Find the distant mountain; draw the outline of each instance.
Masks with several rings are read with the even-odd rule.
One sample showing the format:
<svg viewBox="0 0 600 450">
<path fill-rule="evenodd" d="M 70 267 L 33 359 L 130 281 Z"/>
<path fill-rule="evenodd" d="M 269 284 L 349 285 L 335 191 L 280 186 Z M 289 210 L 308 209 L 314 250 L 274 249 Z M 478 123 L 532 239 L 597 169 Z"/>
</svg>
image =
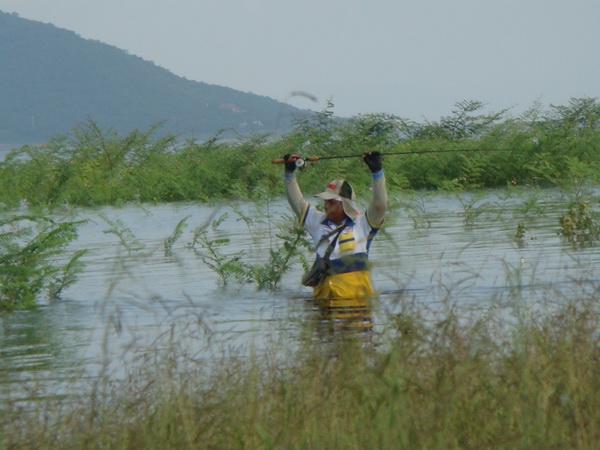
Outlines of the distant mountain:
<svg viewBox="0 0 600 450">
<path fill-rule="evenodd" d="M 188 80 L 118 48 L 97 41 L 84 39 L 75 33 L 49 24 L 23 19 L 14 14 L 0 13 L 0 143 L 30 143 L 43 141 L 53 134 L 68 132 L 77 124 L 91 119 L 101 127 L 126 132 L 136 128 L 145 129 L 160 121 L 165 121 L 164 131 L 193 135 L 200 138 L 213 136 L 219 129 L 231 129 L 231 135 L 246 135 L 253 132 L 288 131 L 294 117 L 303 117 L 310 113 L 267 97 L 239 91 L 226 87 Z"/>
</svg>

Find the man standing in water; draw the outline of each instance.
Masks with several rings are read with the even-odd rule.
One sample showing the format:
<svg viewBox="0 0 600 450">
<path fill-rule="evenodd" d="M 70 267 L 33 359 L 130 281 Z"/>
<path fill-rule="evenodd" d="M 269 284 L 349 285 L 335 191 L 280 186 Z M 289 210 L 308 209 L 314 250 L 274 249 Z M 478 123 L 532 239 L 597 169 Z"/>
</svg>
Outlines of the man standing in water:
<svg viewBox="0 0 600 450">
<path fill-rule="evenodd" d="M 296 161 L 301 157 L 296 154 L 289 154 L 284 156 L 285 163 L 284 184 L 286 196 L 294 213 L 314 240 L 316 253 L 320 257 L 324 256 L 331 241 L 337 239 L 330 257 L 330 271 L 320 284 L 314 287 L 313 295 L 315 299 L 348 299 L 365 298 L 374 295 L 368 263 L 368 254 L 371 243 L 383 222 L 387 204 L 387 193 L 380 153 L 367 151 L 361 156 L 371 171 L 373 196 L 370 205 L 363 216 L 355 209 L 355 192 L 346 180 L 335 180 L 328 184 L 324 192 L 314 195 L 324 200 L 324 212 L 319 211 L 305 200 L 296 180 Z M 333 232 L 343 227 L 339 233 Z"/>
</svg>

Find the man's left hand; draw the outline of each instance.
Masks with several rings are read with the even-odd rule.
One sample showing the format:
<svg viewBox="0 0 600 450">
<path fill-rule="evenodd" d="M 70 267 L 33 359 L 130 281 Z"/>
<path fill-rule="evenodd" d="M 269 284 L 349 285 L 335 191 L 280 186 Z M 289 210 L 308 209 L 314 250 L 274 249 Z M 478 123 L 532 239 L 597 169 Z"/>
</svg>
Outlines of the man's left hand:
<svg viewBox="0 0 600 450">
<path fill-rule="evenodd" d="M 363 154 L 363 159 L 368 166 L 371 172 L 374 173 L 378 172 L 382 170 L 382 162 L 381 153 L 377 151 L 365 151 Z"/>
</svg>

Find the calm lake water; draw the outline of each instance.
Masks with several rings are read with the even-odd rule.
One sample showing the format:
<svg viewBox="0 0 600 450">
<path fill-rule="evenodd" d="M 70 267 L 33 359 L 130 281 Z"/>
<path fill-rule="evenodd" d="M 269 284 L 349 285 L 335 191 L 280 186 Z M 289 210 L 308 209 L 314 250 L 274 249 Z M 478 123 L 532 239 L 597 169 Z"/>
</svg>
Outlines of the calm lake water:
<svg viewBox="0 0 600 450">
<path fill-rule="evenodd" d="M 265 264 L 270 249 L 277 244 L 277 224 L 290 215 L 287 205 L 282 200 L 266 205 L 239 203 L 240 214 L 228 206 L 214 206 L 192 203 L 75 209 L 73 218 L 88 219 L 71 250 L 88 249 L 85 270 L 60 300 L 29 310 L 0 315 L 0 397 L 5 401 L 18 403 L 73 394 L 84 394 L 99 381 L 119 380 L 176 350 L 189 361 L 215 361 L 223 354 L 265 350 L 275 343 L 286 342 L 293 347 L 314 310 L 310 305 L 310 289 L 300 286 L 301 265 L 285 276 L 278 290 L 258 290 L 254 284 L 231 284 L 222 288 L 219 276 L 188 247 L 194 228 L 227 214 L 213 235 L 230 238 L 231 242 L 218 250 L 231 255 L 241 252 L 247 263 Z M 516 303 L 559 302 L 596 291 L 600 280 L 595 269 L 600 258 L 597 246 L 574 246 L 557 233 L 565 205 L 557 191 L 525 191 L 511 196 L 504 192 L 489 192 L 483 197 L 424 194 L 394 199 L 385 227 L 374 242 L 371 251 L 374 283 L 380 294 L 372 309 L 373 340 L 383 339 L 390 315 L 412 303 L 432 311 L 452 307 L 470 314 L 513 314 Z M 187 227 L 168 255 L 163 244 L 181 219 L 187 217 Z M 124 231 L 129 250 L 109 228 L 117 226 Z M 524 238 L 516 238 L 518 223 L 525 225 Z M 256 219 L 250 226 L 241 217 Z"/>
</svg>

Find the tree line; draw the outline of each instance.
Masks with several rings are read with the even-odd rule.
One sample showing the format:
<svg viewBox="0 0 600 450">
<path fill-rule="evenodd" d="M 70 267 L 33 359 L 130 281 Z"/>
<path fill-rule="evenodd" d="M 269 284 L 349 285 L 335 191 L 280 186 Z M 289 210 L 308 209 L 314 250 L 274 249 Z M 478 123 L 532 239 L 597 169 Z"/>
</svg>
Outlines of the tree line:
<svg viewBox="0 0 600 450">
<path fill-rule="evenodd" d="M 360 155 L 366 149 L 390 153 L 401 152 L 407 154 L 383 157 L 390 190 L 497 188 L 507 186 L 548 186 L 578 180 L 596 181 L 599 171 L 600 105 L 595 98 L 577 98 L 564 105 L 543 109 L 537 105 L 517 118 L 508 117 L 507 112 L 482 113 L 483 103 L 475 101 L 458 102 L 451 114 L 437 121 L 417 123 L 389 114 L 365 114 L 343 121 L 336 120 L 330 103 L 323 111 L 296 121 L 292 130 L 285 135 L 257 134 L 235 140 L 223 139 L 220 133 L 204 141 L 162 132 L 160 123 L 143 130 L 134 129 L 125 134 L 102 127 L 90 120 L 80 124 L 70 133 L 54 136 L 42 145 L 26 145 L 9 152 L 0 166 L 0 201 L 9 207 L 24 201 L 30 205 L 112 205 L 128 202 L 214 201 L 220 199 L 250 199 L 281 195 L 281 166 L 270 161 L 287 153 L 299 153 L 304 156 L 335 156 Z M 299 179 L 308 194 L 317 190 L 326 180 L 336 177 L 348 178 L 359 192 L 370 185 L 368 174 L 358 168 L 360 158 L 340 158 L 317 162 L 307 168 Z"/>
</svg>

